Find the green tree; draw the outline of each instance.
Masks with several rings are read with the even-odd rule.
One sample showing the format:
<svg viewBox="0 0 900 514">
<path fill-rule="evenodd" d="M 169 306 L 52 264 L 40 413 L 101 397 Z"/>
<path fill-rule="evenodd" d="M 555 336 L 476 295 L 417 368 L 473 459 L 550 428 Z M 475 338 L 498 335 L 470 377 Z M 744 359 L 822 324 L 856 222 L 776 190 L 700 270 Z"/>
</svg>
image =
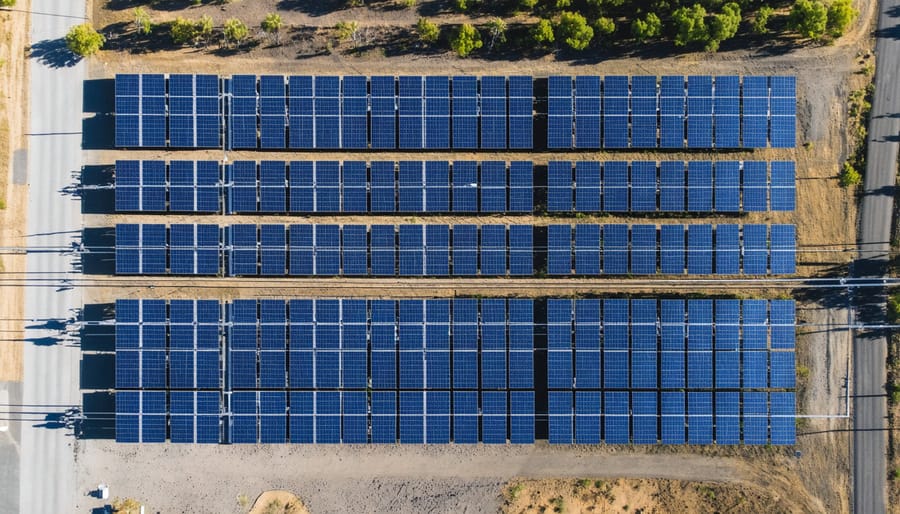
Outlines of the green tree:
<svg viewBox="0 0 900 514">
<path fill-rule="evenodd" d="M 223 33 L 226 43 L 231 44 L 239 44 L 249 37 L 249 29 L 245 23 L 236 18 L 231 18 L 226 20 L 223 27 Z"/>
<path fill-rule="evenodd" d="M 857 17 L 860 13 L 852 5 L 850 0 L 834 0 L 828 8 L 827 13 L 827 18 L 826 27 L 828 32 L 834 37 L 839 37 L 843 35 L 848 27 Z"/>
<path fill-rule="evenodd" d="M 759 34 L 765 34 L 769 32 L 767 25 L 770 18 L 774 11 L 774 9 L 768 6 L 762 6 L 756 13 L 751 26 L 754 33 Z"/>
<path fill-rule="evenodd" d="M 561 9 L 566 8 L 571 6 L 572 0 L 555 0 L 555 6 L 557 9 Z"/>
<path fill-rule="evenodd" d="M 519 2 L 519 6 L 521 9 L 529 11 L 533 9 L 537 5 L 538 1 L 539 0 L 520 0 Z"/>
<path fill-rule="evenodd" d="M 489 50 L 492 50 L 496 43 L 502 43 L 506 42 L 506 37 L 507 25 L 505 21 L 498 17 L 499 18 L 494 18 L 488 22 L 487 26 L 490 37 Z"/>
<path fill-rule="evenodd" d="M 614 33 L 616 29 L 615 23 L 613 19 L 608 17 L 599 17 L 595 22 L 593 26 L 594 30 L 602 36 L 606 36 L 610 35 Z"/>
<path fill-rule="evenodd" d="M 84 57 L 92 55 L 99 51 L 105 43 L 105 38 L 98 32 L 93 27 L 89 22 L 75 26 L 70 29 L 65 38 L 66 44 L 69 50 L 78 55 Z"/>
<path fill-rule="evenodd" d="M 587 4 L 602 10 L 605 7 L 619 7 L 624 4 L 625 0 L 587 0 Z"/>
<path fill-rule="evenodd" d="M 470 0 L 454 0 L 454 5 L 455 9 L 461 12 L 463 12 L 467 11 L 470 6 Z"/>
<path fill-rule="evenodd" d="M 546 19 L 541 19 L 538 23 L 533 26 L 531 31 L 532 37 L 535 43 L 540 44 L 552 43 L 555 39 L 552 23 Z"/>
<path fill-rule="evenodd" d="M 182 45 L 192 43 L 197 39 L 198 35 L 197 24 L 192 21 L 179 17 L 170 25 L 170 34 L 174 43 L 178 45 Z"/>
<path fill-rule="evenodd" d="M 355 37 L 359 29 L 358 22 L 354 21 L 345 22 L 344 20 L 335 24 L 335 29 L 337 32 L 337 37 L 339 41 L 347 41 Z"/>
<path fill-rule="evenodd" d="M 632 35 L 637 41 L 642 42 L 660 35 L 662 26 L 660 18 L 655 13 L 648 13 L 646 17 L 642 20 L 637 18 L 631 23 L 631 31 Z"/>
<path fill-rule="evenodd" d="M 425 18 L 420 18 L 416 25 L 416 29 L 420 40 L 428 44 L 432 44 L 438 41 L 440 34 L 440 29 L 437 24 Z"/>
<path fill-rule="evenodd" d="M 826 32 L 828 16 L 828 10 L 822 2 L 818 0 L 796 0 L 791 10 L 789 17 L 789 26 L 804 37 L 816 40 L 821 38 Z"/>
<path fill-rule="evenodd" d="M 741 19 L 740 7 L 735 2 L 729 2 L 723 6 L 723 12 L 714 16 L 710 21 L 709 30 L 709 38 L 706 44 L 707 51 L 716 51 L 721 41 L 727 40 L 735 35 L 738 29 Z"/>
<path fill-rule="evenodd" d="M 279 32 L 283 25 L 282 19 L 279 14 L 272 12 L 274 13 L 268 13 L 261 24 L 261 28 L 264 32 L 272 37 L 277 45 L 279 38 Z"/>
<path fill-rule="evenodd" d="M 561 13 L 558 25 L 559 34 L 561 39 L 574 50 L 585 50 L 593 38 L 594 32 L 583 15 L 578 13 L 565 11 Z"/>
<path fill-rule="evenodd" d="M 0 7 L 10 7 L 15 6 L 16 2 L 16 0 L 0 0 Z"/>
<path fill-rule="evenodd" d="M 839 178 L 840 187 L 847 188 L 858 185 L 862 183 L 862 176 L 856 168 L 848 162 L 844 162 Z"/>
<path fill-rule="evenodd" d="M 473 51 L 483 46 L 480 33 L 472 24 L 465 23 L 458 29 L 457 33 L 451 41 L 451 48 L 461 57 L 467 57 Z"/>
<path fill-rule="evenodd" d="M 709 34 L 705 21 L 706 15 L 706 11 L 701 4 L 695 4 L 691 7 L 682 7 L 676 10 L 672 14 L 672 19 L 676 29 L 675 42 L 676 46 L 684 46 L 691 43 L 700 42 L 708 42 Z"/>
<path fill-rule="evenodd" d="M 140 6 L 135 8 L 133 12 L 134 16 L 134 21 L 135 27 L 138 33 L 144 35 L 149 35 L 152 30 L 152 21 L 148 12 L 142 7 Z"/>
<path fill-rule="evenodd" d="M 214 27 L 212 18 L 208 15 L 204 15 L 196 22 L 195 26 L 196 38 L 202 39 L 204 43 L 208 43 L 214 32 Z"/>
</svg>

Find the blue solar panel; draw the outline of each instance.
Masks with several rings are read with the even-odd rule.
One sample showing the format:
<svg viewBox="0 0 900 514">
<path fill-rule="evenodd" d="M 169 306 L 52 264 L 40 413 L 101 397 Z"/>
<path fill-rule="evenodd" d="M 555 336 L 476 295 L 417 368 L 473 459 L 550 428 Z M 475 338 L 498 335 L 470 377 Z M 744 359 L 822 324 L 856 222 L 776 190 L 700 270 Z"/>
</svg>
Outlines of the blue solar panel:
<svg viewBox="0 0 900 514">
<path fill-rule="evenodd" d="M 426 435 L 425 442 L 431 444 L 446 444 L 450 442 L 450 392 L 446 391 L 429 391 L 425 393 L 425 425 Z"/>
<path fill-rule="evenodd" d="M 529 299 L 509 299 L 509 367 L 510 373 L 508 386 L 512 389 L 534 389 L 534 342 L 533 301 Z"/>
<path fill-rule="evenodd" d="M 506 301 L 501 299 L 490 299 L 481 301 L 482 337 L 481 389 L 507 389 L 507 360 L 506 356 L 507 344 L 506 317 Z"/>
<path fill-rule="evenodd" d="M 687 148 L 711 148 L 713 141 L 713 99 L 712 76 L 688 76 L 687 81 Z"/>
<path fill-rule="evenodd" d="M 792 76 L 774 76 L 769 78 L 771 89 L 770 109 L 771 113 L 771 145 L 775 148 L 793 148 L 796 143 L 796 78 Z"/>
<path fill-rule="evenodd" d="M 572 356 L 572 300 L 550 299 L 547 305 L 548 318 L 547 327 L 548 349 L 548 387 L 552 389 L 571 389 L 573 385 Z"/>
<path fill-rule="evenodd" d="M 478 391 L 457 391 L 453 391 L 453 439 L 456 444 L 474 444 L 479 442 Z"/>
<path fill-rule="evenodd" d="M 712 163 L 708 161 L 692 161 L 688 163 L 688 175 L 687 210 L 693 212 L 708 212 L 713 210 L 713 178 Z"/>
<path fill-rule="evenodd" d="M 570 161 L 550 161 L 548 165 L 548 177 L 547 210 L 551 212 L 567 212 L 571 211 L 573 207 L 572 192 L 573 188 L 572 165 Z"/>
<path fill-rule="evenodd" d="M 478 389 L 478 335 L 477 324 L 478 312 L 477 300 L 471 299 L 454 299 L 453 307 L 453 389 L 457 390 L 464 389 Z"/>
<path fill-rule="evenodd" d="M 315 442 L 315 421 L 314 414 L 315 410 L 314 401 L 315 392 L 295 392 L 293 391 L 289 393 L 290 409 L 290 426 L 289 435 L 291 443 L 311 443 Z"/>
<path fill-rule="evenodd" d="M 368 442 L 368 410 L 367 393 L 363 391 L 343 391 L 341 395 L 342 419 L 342 442 L 345 444 L 364 444 Z"/>
<path fill-rule="evenodd" d="M 396 364 L 397 360 L 396 353 L 397 348 L 395 302 L 391 301 L 372 301 L 371 306 L 372 314 L 371 337 L 371 373 L 373 389 L 395 389 L 397 384 L 396 371 Z"/>
<path fill-rule="evenodd" d="M 287 442 L 287 412 L 286 393 L 282 391 L 261 391 L 259 394 L 259 405 L 260 443 L 265 444 L 278 444 Z"/>
<path fill-rule="evenodd" d="M 320 391 L 315 393 L 315 443 L 337 444 L 341 442 L 341 402 L 340 393 L 335 391 L 324 392 Z"/>
<path fill-rule="evenodd" d="M 658 405 L 657 394 L 654 392 L 633 392 L 631 401 L 632 405 L 633 421 L 632 442 L 636 444 L 656 444 L 658 441 Z"/>
<path fill-rule="evenodd" d="M 685 167 L 684 162 L 678 161 L 662 161 L 660 168 L 660 205 L 661 211 L 668 212 L 683 212 L 685 209 Z"/>
<path fill-rule="evenodd" d="M 740 254 L 739 225 L 717 225 L 715 233 L 715 270 L 716 274 L 736 275 L 740 273 Z"/>
<path fill-rule="evenodd" d="M 653 212 L 657 210 L 657 166 L 656 162 L 649 161 L 634 161 L 631 165 L 631 199 L 630 210 L 637 212 Z"/>
<path fill-rule="evenodd" d="M 485 161 L 481 163 L 481 169 L 480 182 L 481 188 L 480 211 L 487 213 L 499 213 L 506 212 L 507 208 L 507 193 L 508 189 L 507 180 L 507 170 L 505 161 Z"/>
<path fill-rule="evenodd" d="M 392 391 L 372 391 L 371 396 L 372 412 L 371 443 L 381 443 L 392 444 L 397 442 L 397 416 L 396 393 Z"/>
<path fill-rule="evenodd" d="M 771 209 L 774 211 L 793 211 L 796 207 L 796 192 L 795 163 L 792 161 L 775 161 L 771 163 Z"/>
<path fill-rule="evenodd" d="M 233 225 L 227 228 L 226 232 L 228 236 L 228 243 L 231 249 L 228 255 L 230 260 L 229 274 L 233 276 L 250 275 L 255 275 L 259 272 L 257 268 L 258 258 L 257 235 L 257 225 Z"/>
<path fill-rule="evenodd" d="M 344 76 L 341 81 L 342 92 L 341 97 L 341 147 L 347 149 L 364 149 L 368 147 L 367 116 L 368 112 L 367 91 L 367 79 L 363 76 Z"/>
<path fill-rule="evenodd" d="M 400 443 L 405 444 L 421 444 L 425 442 L 424 431 L 424 392 L 414 392 L 402 391 L 399 395 L 399 435 Z"/>
<path fill-rule="evenodd" d="M 482 442 L 489 444 L 506 444 L 507 440 L 507 399 L 505 391 L 482 391 L 481 396 L 482 424 Z"/>
<path fill-rule="evenodd" d="M 141 403 L 140 405 L 141 392 L 137 391 L 118 391 L 115 393 L 116 413 L 115 422 L 116 436 L 116 442 L 121 443 L 136 443 L 141 442 L 141 432 L 140 428 L 141 415 Z"/>
<path fill-rule="evenodd" d="M 315 115 L 314 124 L 314 147 L 320 149 L 336 149 L 341 147 L 340 132 L 341 121 L 340 116 L 340 77 L 315 76 L 314 81 L 314 111 Z"/>
<path fill-rule="evenodd" d="M 258 100 L 257 95 L 257 78 L 253 75 L 235 75 L 229 80 L 231 96 L 230 100 L 229 125 L 228 130 L 230 147 L 234 149 L 256 149 L 258 144 L 257 133 Z"/>
<path fill-rule="evenodd" d="M 344 225 L 342 228 L 342 271 L 344 275 L 368 275 L 367 257 L 368 253 L 367 236 L 367 227 L 364 225 Z"/>
<path fill-rule="evenodd" d="M 424 81 L 422 76 L 400 76 L 399 83 L 398 111 L 399 115 L 399 149 L 424 149 Z"/>
<path fill-rule="evenodd" d="M 740 444 L 740 393 L 736 392 L 715 392 L 715 438 L 716 444 L 722 445 L 727 444 Z"/>
<path fill-rule="evenodd" d="M 591 299 L 589 300 L 576 300 L 575 305 L 575 388 L 580 389 L 599 389 L 601 385 L 601 345 L 600 300 Z"/>
<path fill-rule="evenodd" d="M 533 79 L 529 76 L 510 76 L 509 81 L 509 149 L 533 149 Z"/>
<path fill-rule="evenodd" d="M 736 76 L 715 76 L 714 103 L 713 107 L 714 115 L 715 143 L 716 148 L 740 148 L 740 78 Z"/>
<path fill-rule="evenodd" d="M 259 82 L 260 144 L 260 148 L 267 149 L 286 149 L 286 141 L 285 137 L 287 121 L 286 92 L 286 85 L 284 76 L 260 76 Z"/>
<path fill-rule="evenodd" d="M 506 232 L 507 230 L 505 225 L 482 225 L 480 232 L 480 271 L 482 276 L 505 275 L 507 271 L 507 241 Z"/>
<path fill-rule="evenodd" d="M 452 208 L 453 212 L 464 213 L 473 213 L 478 211 L 478 191 L 479 187 L 477 162 L 471 161 L 454 161 L 452 168 L 452 198 L 453 204 Z"/>
<path fill-rule="evenodd" d="M 402 276 L 408 276 L 425 275 L 424 225 L 400 225 L 399 230 L 399 274 Z"/>
<path fill-rule="evenodd" d="M 767 393 L 763 392 L 743 392 L 743 414 L 743 440 L 744 444 L 764 445 L 768 443 L 768 420 Z"/>
<path fill-rule="evenodd" d="M 547 147 L 553 149 L 573 148 L 573 86 L 571 77 L 551 76 L 548 79 L 548 114 Z M 587 84 L 582 84 L 582 91 L 577 94 L 578 113 L 577 120 L 578 147 L 589 147 L 598 148 L 600 140 L 600 84 L 599 77 L 581 78 L 580 84 L 587 80 L 595 82 L 597 88 L 589 90 Z"/>
<path fill-rule="evenodd" d="M 478 105 L 477 78 L 473 76 L 458 76 L 452 78 L 452 145 L 454 149 L 474 149 L 478 147 Z"/>
<path fill-rule="evenodd" d="M 140 420 L 140 442 L 149 443 L 158 443 L 165 442 L 166 436 L 166 393 L 163 391 L 140 391 L 140 398 L 141 403 L 140 408 L 141 413 Z"/>
<path fill-rule="evenodd" d="M 631 228 L 631 274 L 655 274 L 657 271 L 657 255 L 658 251 L 657 234 L 657 229 L 655 225 L 633 225 Z"/>
<path fill-rule="evenodd" d="M 275 212 L 279 213 L 287 211 L 286 204 L 286 171 L 285 162 L 281 161 L 261 161 L 259 171 L 260 179 L 260 201 L 259 208 L 260 212 Z"/>
<path fill-rule="evenodd" d="M 743 272 L 746 274 L 766 274 L 768 271 L 768 249 L 767 226 L 763 225 L 743 225 L 742 230 L 743 254 Z"/>
<path fill-rule="evenodd" d="M 571 391 L 550 391 L 548 394 L 549 433 L 548 438 L 550 444 L 572 444 L 573 440 L 573 396 Z"/>
<path fill-rule="evenodd" d="M 241 391 L 236 391 L 231 394 L 230 402 L 231 414 L 230 431 L 230 443 L 259 443 L 258 408 L 258 403 L 257 392 Z"/>
<path fill-rule="evenodd" d="M 594 224 L 580 224 L 575 226 L 575 273 L 579 275 L 599 275 L 601 271 L 601 226 Z M 560 269 L 569 269 L 571 265 L 571 253 L 570 244 L 566 245 L 562 244 L 551 246 L 551 250 L 559 246 L 558 254 L 550 254 L 560 261 Z M 558 236 L 571 240 L 570 233 Z M 551 237 L 553 233 L 553 227 L 562 227 L 558 225 L 550 225 Z"/>
<path fill-rule="evenodd" d="M 533 444 L 535 440 L 535 393 L 532 391 L 510 391 L 509 409 L 510 415 L 510 435 L 509 442 L 512 444 Z"/>
<path fill-rule="evenodd" d="M 744 76 L 742 90 L 742 145 L 747 148 L 766 148 L 768 139 L 768 114 L 769 110 L 768 85 L 767 77 Z"/>
<path fill-rule="evenodd" d="M 533 227 L 530 225 L 513 225 L 509 227 L 509 267 L 510 275 L 530 276 L 534 274 L 534 270 L 533 257 L 534 253 L 533 244 Z"/>
<path fill-rule="evenodd" d="M 507 140 L 507 106 L 506 77 L 484 76 L 480 80 L 480 111 L 481 131 L 480 148 L 485 149 L 504 149 L 508 147 Z"/>
<path fill-rule="evenodd" d="M 257 212 L 257 165 L 255 161 L 237 161 L 232 164 L 225 166 L 226 174 L 226 179 L 230 186 L 228 194 L 229 204 L 228 212 L 232 213 L 253 212 Z"/>
<path fill-rule="evenodd" d="M 369 212 L 367 205 L 367 163 L 359 161 L 344 161 L 342 168 L 342 187 L 341 192 L 342 204 L 342 212 L 355 213 L 362 213 Z"/>
<path fill-rule="evenodd" d="M 397 147 L 396 94 L 396 79 L 392 76 L 374 76 L 370 78 L 371 94 L 371 148 L 376 149 L 393 149 Z"/>
<path fill-rule="evenodd" d="M 796 273 L 796 227 L 793 225 L 772 225 L 770 229 L 771 249 L 771 274 L 792 274 Z"/>
<path fill-rule="evenodd" d="M 771 444 L 776 445 L 792 445 L 796 443 L 796 404 L 795 393 L 791 392 L 769 392 L 771 415 Z"/>
<path fill-rule="evenodd" d="M 661 406 L 660 410 L 661 418 L 661 440 L 662 444 L 685 444 L 685 393 L 678 391 L 663 391 L 661 394 Z"/>
<path fill-rule="evenodd" d="M 287 244 L 284 225 L 260 225 L 261 261 L 260 274 L 265 275 L 269 275 L 282 276 L 286 274 L 287 268 L 286 264 Z"/>
<path fill-rule="evenodd" d="M 766 163 L 759 161 L 745 161 L 743 167 L 743 209 L 748 212 L 757 211 L 763 211 L 767 210 L 767 176 Z"/>
<path fill-rule="evenodd" d="M 771 323 L 771 347 L 774 349 L 795 349 L 795 302 L 792 300 L 771 300 L 771 311 L 770 317 Z"/>
<path fill-rule="evenodd" d="M 204 212 L 217 212 L 219 208 L 221 192 L 219 173 L 219 163 L 212 161 L 171 161 L 169 173 L 170 188 L 169 193 L 170 211 Z"/>
<path fill-rule="evenodd" d="M 605 76 L 603 83 L 603 148 L 627 148 L 629 144 L 628 122 L 629 106 L 629 81 L 627 76 Z"/>
<path fill-rule="evenodd" d="M 395 212 L 396 208 L 396 189 L 395 164 L 392 162 L 371 162 L 371 205 L 370 207 L 372 212 Z"/>
<path fill-rule="evenodd" d="M 426 212 L 450 212 L 450 175 L 449 162 L 445 161 L 427 161 L 424 163 L 425 189 L 425 200 L 424 204 Z"/>
<path fill-rule="evenodd" d="M 688 444 L 712 444 L 713 440 L 713 401 L 711 392 L 689 392 L 687 397 L 688 401 Z"/>
<path fill-rule="evenodd" d="M 685 143 L 684 132 L 685 128 L 685 81 L 683 76 L 662 76 L 660 83 L 660 148 L 683 148 Z"/>
<path fill-rule="evenodd" d="M 473 276 L 477 274 L 478 258 L 477 229 L 477 225 L 454 225 L 452 231 L 453 242 L 452 243 L 452 252 L 453 274 L 458 275 Z"/>
<path fill-rule="evenodd" d="M 398 182 L 399 202 L 399 212 L 425 212 L 425 169 L 423 161 L 401 161 L 399 164 L 399 178 Z"/>
<path fill-rule="evenodd" d="M 115 172 L 115 199 L 117 212 L 138 211 L 143 210 L 141 204 L 141 161 L 126 161 L 120 160 L 116 161 Z"/>
<path fill-rule="evenodd" d="M 628 242 L 628 226 L 619 224 L 603 226 L 603 272 L 606 274 L 616 274 L 623 275 L 628 273 L 628 257 L 629 253 Z"/>
<path fill-rule="evenodd" d="M 165 225 L 159 224 L 143 225 L 117 225 L 116 237 L 117 247 L 116 258 L 117 273 L 166 274 L 166 261 L 167 231 Z M 123 259 L 124 270 L 119 267 L 120 255 Z M 121 252 L 118 247 L 126 247 Z"/>
<path fill-rule="evenodd" d="M 575 396 L 575 435 L 574 442 L 578 444 L 598 444 L 602 441 L 601 434 L 601 409 L 602 396 L 600 392 L 586 391 L 576 391 Z"/>
<path fill-rule="evenodd" d="M 687 252 L 687 266 L 688 274 L 696 275 L 699 274 L 712 274 L 713 253 L 712 225 L 688 225 L 687 232 L 688 247 Z"/>
<path fill-rule="evenodd" d="M 601 169 L 600 162 L 577 162 L 575 165 L 575 210 L 579 212 L 596 212 L 601 211 Z"/>
<path fill-rule="evenodd" d="M 572 230 L 570 225 L 551 225 L 547 227 L 548 237 L 547 273 L 553 275 L 567 275 L 571 273 L 572 269 Z"/>
<path fill-rule="evenodd" d="M 662 274 L 683 274 L 685 270 L 685 230 L 683 225 L 667 225 L 660 226 L 661 253 L 660 251 L 660 269 Z"/>
<path fill-rule="evenodd" d="M 794 389 L 796 385 L 795 355 L 793 351 L 784 351 L 782 352 L 772 352 L 770 355 L 770 387 L 778 389 Z"/>
<path fill-rule="evenodd" d="M 315 264 L 314 275 L 338 275 L 340 272 L 340 238 L 339 234 L 340 228 L 338 225 L 313 225 L 315 260 Z"/>
<path fill-rule="evenodd" d="M 196 273 L 195 258 L 195 250 L 196 246 L 195 235 L 195 225 L 177 224 L 170 225 L 170 246 L 169 250 L 170 264 L 170 272 L 173 274 L 185 274 L 190 275 Z"/>
<path fill-rule="evenodd" d="M 736 161 L 720 161 L 715 164 L 715 208 L 716 212 L 738 212 L 741 210 L 740 201 L 740 163 Z"/>
<path fill-rule="evenodd" d="M 768 353 L 762 349 L 758 351 L 746 351 L 742 352 L 742 367 L 743 387 L 746 389 L 760 389 L 768 387 L 768 372 L 767 359 Z"/>
<path fill-rule="evenodd" d="M 450 87 L 449 76 L 427 76 L 425 80 L 425 147 L 431 149 L 448 149 L 450 145 Z"/>
<path fill-rule="evenodd" d="M 509 212 L 515 212 L 530 213 L 534 210 L 533 200 L 534 196 L 533 177 L 533 163 L 530 161 L 511 161 L 509 171 Z"/>
<path fill-rule="evenodd" d="M 630 419 L 629 406 L 629 393 L 624 391 L 608 392 L 604 392 L 604 442 L 607 444 L 627 444 L 630 442 L 629 431 L 629 423 Z"/>
<path fill-rule="evenodd" d="M 314 209 L 317 212 L 341 212 L 340 165 L 337 161 L 318 161 L 312 164 Z"/>
<path fill-rule="evenodd" d="M 658 105 L 657 80 L 655 76 L 636 76 L 632 78 L 631 94 L 631 126 L 632 130 L 631 139 L 631 146 L 637 148 L 655 148 L 657 144 L 657 119 Z"/>
</svg>

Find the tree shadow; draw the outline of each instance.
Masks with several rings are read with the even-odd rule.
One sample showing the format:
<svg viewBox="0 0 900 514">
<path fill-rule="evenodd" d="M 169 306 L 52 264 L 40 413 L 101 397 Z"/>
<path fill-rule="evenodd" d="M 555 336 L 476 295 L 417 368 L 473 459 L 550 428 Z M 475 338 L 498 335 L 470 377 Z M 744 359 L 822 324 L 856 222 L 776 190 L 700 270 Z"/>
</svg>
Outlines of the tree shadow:
<svg viewBox="0 0 900 514">
<path fill-rule="evenodd" d="M 275 7 L 280 10 L 292 10 L 301 12 L 313 17 L 323 16 L 336 11 L 347 9 L 346 0 L 280 0 Z"/>
<path fill-rule="evenodd" d="M 30 58 L 36 59 L 42 64 L 54 68 L 64 68 L 74 66 L 80 62 L 82 58 L 68 49 L 64 38 L 49 40 L 43 40 L 31 45 L 29 54 Z"/>
</svg>

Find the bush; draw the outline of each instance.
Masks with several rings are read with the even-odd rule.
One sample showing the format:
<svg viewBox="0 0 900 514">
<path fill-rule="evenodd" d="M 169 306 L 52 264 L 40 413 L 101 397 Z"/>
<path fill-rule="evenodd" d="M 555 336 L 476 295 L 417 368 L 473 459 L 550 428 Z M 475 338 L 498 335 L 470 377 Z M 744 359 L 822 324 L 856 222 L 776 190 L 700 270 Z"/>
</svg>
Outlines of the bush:
<svg viewBox="0 0 900 514">
<path fill-rule="evenodd" d="M 827 9 L 821 1 L 817 0 L 796 0 L 791 10 L 789 17 L 789 27 L 802 35 L 801 36 L 815 40 L 821 38 L 826 32 L 828 16 Z"/>
<path fill-rule="evenodd" d="M 614 20 L 610 18 L 606 17 L 601 17 L 596 20 L 593 27 L 595 31 L 601 35 L 606 36 L 613 34 L 615 32 L 616 26 Z"/>
<path fill-rule="evenodd" d="M 149 35 L 152 30 L 152 21 L 148 12 L 142 7 L 136 7 L 133 12 L 134 16 L 134 22 L 137 32 L 144 35 Z"/>
<path fill-rule="evenodd" d="M 530 11 L 531 10 L 537 5 L 538 1 L 539 0 L 520 0 L 519 3 L 519 7 L 522 9 Z"/>
<path fill-rule="evenodd" d="M 709 33 L 705 23 L 706 11 L 701 4 L 694 4 L 691 8 L 682 7 L 673 12 L 672 17 L 676 30 L 675 42 L 676 46 L 684 46 L 691 43 L 700 42 L 707 42 L 709 38 Z"/>
<path fill-rule="evenodd" d="M 839 178 L 839 182 L 840 186 L 846 188 L 858 185 L 862 183 L 862 177 L 858 170 L 853 165 L 846 161 L 843 165 Z"/>
<path fill-rule="evenodd" d="M 271 34 L 275 34 L 282 28 L 283 24 L 282 20 L 279 14 L 272 12 L 274 13 L 268 13 L 265 18 L 261 24 L 261 29 L 265 32 Z"/>
<path fill-rule="evenodd" d="M 335 29 L 337 32 L 337 37 L 339 41 L 346 41 L 352 39 L 355 35 L 359 29 L 358 22 L 354 21 L 347 22 L 341 21 L 343 22 L 339 22 L 335 25 Z"/>
<path fill-rule="evenodd" d="M 545 19 L 541 19 L 536 25 L 534 25 L 531 32 L 533 41 L 538 44 L 552 43 L 555 39 L 553 28 L 551 22 Z"/>
<path fill-rule="evenodd" d="M 851 0 L 834 0 L 828 8 L 826 18 L 826 30 L 834 37 L 839 37 L 843 35 L 847 28 L 856 18 L 860 12 L 852 7 Z"/>
<path fill-rule="evenodd" d="M 558 26 L 560 38 L 569 46 L 575 50 L 585 50 L 593 38 L 594 32 L 583 15 L 573 12 L 563 12 L 560 16 L 560 20 Z"/>
<path fill-rule="evenodd" d="M 101 49 L 106 39 L 98 32 L 94 29 L 90 23 L 86 23 L 72 27 L 65 37 L 66 44 L 69 50 L 78 55 L 84 57 L 92 55 Z"/>
<path fill-rule="evenodd" d="M 476 28 L 470 24 L 466 24 L 461 25 L 456 35 L 451 42 L 451 48 L 461 57 L 467 57 L 473 51 L 483 46 L 480 34 Z"/>
<path fill-rule="evenodd" d="M 709 35 L 706 44 L 706 50 L 711 51 L 716 51 L 721 41 L 729 39 L 735 35 L 738 29 L 741 19 L 740 7 L 735 2 L 729 2 L 723 6 L 723 12 L 714 16 L 711 21 L 709 27 Z"/>
<path fill-rule="evenodd" d="M 416 25 L 416 29 L 420 40 L 428 44 L 432 44 L 438 41 L 440 34 L 440 29 L 437 24 L 425 18 L 420 18 Z"/>
<path fill-rule="evenodd" d="M 174 43 L 180 45 L 191 43 L 197 38 L 197 25 L 192 21 L 179 17 L 170 25 L 170 34 Z"/>
<path fill-rule="evenodd" d="M 767 27 L 770 16 L 774 13 L 774 9 L 768 6 L 762 6 L 756 13 L 751 25 L 754 33 L 759 34 L 765 34 L 769 32 Z"/>
<path fill-rule="evenodd" d="M 488 22 L 487 26 L 488 28 L 488 32 L 491 37 L 489 45 L 489 49 L 492 50 L 496 43 L 502 43 L 506 42 L 506 35 L 507 25 L 503 19 L 499 18 L 494 18 Z"/>
<path fill-rule="evenodd" d="M 0 6 L 5 7 L 10 7 L 15 6 L 16 2 L 16 0 L 0 0 Z"/>
<path fill-rule="evenodd" d="M 887 306 L 887 310 L 888 318 L 891 323 L 896 323 L 900 318 L 900 293 L 895 293 L 889 297 Z"/>
<path fill-rule="evenodd" d="M 648 13 L 644 20 L 636 18 L 631 25 L 631 32 L 633 37 L 639 42 L 643 42 L 651 38 L 659 36 L 661 32 L 662 24 L 660 19 L 655 13 Z"/>
<path fill-rule="evenodd" d="M 195 24 L 196 37 L 202 39 L 206 41 L 213 35 L 214 28 L 213 21 L 211 17 L 207 15 L 203 15 Z"/>
<path fill-rule="evenodd" d="M 232 18 L 225 21 L 223 28 L 223 34 L 227 43 L 234 43 L 238 44 L 245 40 L 249 37 L 249 29 L 245 23 L 236 18 Z"/>
</svg>

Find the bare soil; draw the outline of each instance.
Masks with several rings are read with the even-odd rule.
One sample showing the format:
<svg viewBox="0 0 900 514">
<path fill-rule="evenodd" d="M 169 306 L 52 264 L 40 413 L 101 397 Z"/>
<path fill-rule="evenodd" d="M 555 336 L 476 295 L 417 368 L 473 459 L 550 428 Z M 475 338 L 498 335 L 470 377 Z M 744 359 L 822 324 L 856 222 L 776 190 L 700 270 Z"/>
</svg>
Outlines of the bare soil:
<svg viewBox="0 0 900 514">
<path fill-rule="evenodd" d="M 297 496 L 287 491 L 267 491 L 258 496 L 248 514 L 309 514 L 308 510 Z"/>
</svg>

